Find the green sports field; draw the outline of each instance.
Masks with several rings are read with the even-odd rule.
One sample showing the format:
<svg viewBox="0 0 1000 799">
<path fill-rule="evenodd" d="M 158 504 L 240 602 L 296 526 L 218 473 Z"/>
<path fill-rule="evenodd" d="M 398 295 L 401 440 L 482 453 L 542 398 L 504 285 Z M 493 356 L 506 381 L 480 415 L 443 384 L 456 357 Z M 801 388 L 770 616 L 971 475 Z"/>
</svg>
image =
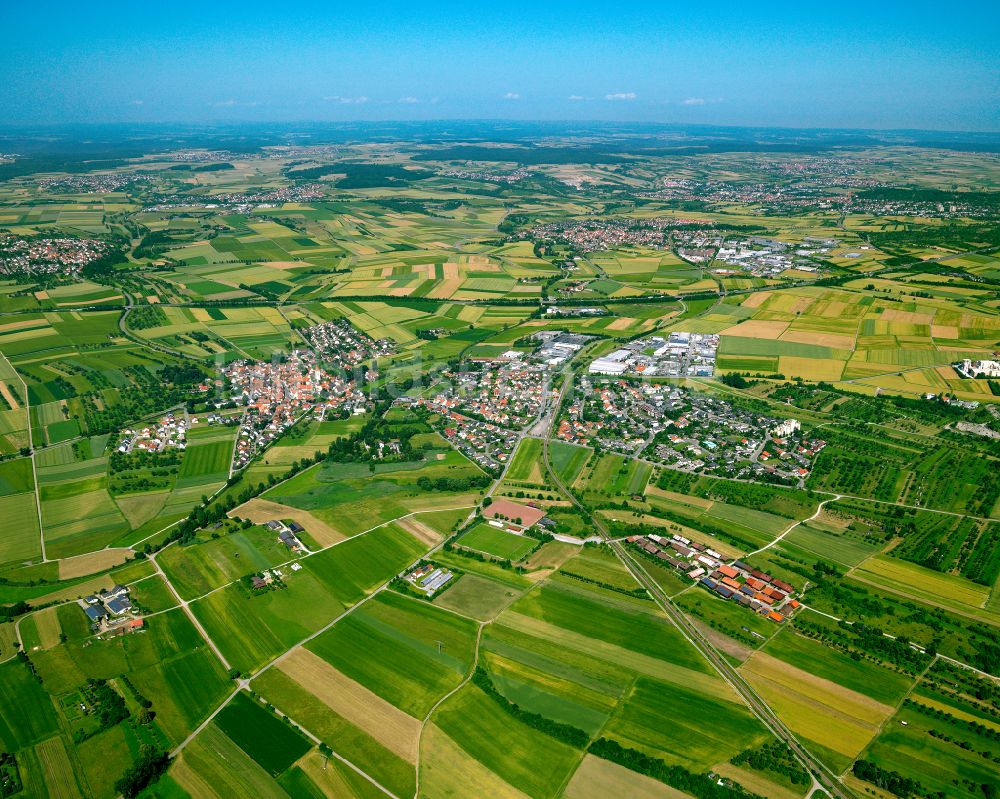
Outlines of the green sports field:
<svg viewBox="0 0 1000 799">
<path fill-rule="evenodd" d="M 526 536 L 507 532 L 491 526 L 485 523 L 481 523 L 460 537 L 456 544 L 503 559 L 514 561 L 520 560 L 538 545 L 538 541 Z"/>
</svg>

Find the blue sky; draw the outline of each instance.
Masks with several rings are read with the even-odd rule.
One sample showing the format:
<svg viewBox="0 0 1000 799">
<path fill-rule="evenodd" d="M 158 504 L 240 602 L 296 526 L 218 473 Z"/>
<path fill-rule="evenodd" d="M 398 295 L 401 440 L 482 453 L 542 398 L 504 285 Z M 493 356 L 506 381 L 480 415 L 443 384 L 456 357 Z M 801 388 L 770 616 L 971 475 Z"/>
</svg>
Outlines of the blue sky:
<svg viewBox="0 0 1000 799">
<path fill-rule="evenodd" d="M 1000 130 L 1000 4 L 899 2 L 765 3 L 630 2 L 434 3 L 186 2 L 168 3 L 12 3 L 4 10 L 0 54 L 0 122 L 197 122 L 485 118 L 644 121 L 778 126 Z"/>
</svg>

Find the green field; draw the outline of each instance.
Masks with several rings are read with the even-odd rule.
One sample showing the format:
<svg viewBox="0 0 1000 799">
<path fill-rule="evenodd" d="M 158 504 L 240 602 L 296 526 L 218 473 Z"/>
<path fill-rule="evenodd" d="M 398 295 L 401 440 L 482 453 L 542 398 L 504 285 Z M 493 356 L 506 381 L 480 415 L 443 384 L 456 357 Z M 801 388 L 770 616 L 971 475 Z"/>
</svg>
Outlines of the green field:
<svg viewBox="0 0 1000 799">
<path fill-rule="evenodd" d="M 866 661 L 854 659 L 820 643 L 795 634 L 788 628 L 772 639 L 764 649 L 767 653 L 790 664 L 887 704 L 897 704 L 913 685 L 913 680 L 908 676 Z"/>
<path fill-rule="evenodd" d="M 431 510 L 472 504 L 472 495 L 467 492 L 458 493 L 442 491 L 428 492 L 417 486 L 419 477 L 434 479 L 441 477 L 467 478 L 481 474 L 470 462 L 457 452 L 451 450 L 442 458 L 425 462 L 397 463 L 377 465 L 373 475 L 364 464 L 326 463 L 303 472 L 265 494 L 265 498 L 310 511 L 335 528 L 348 535 L 371 529 L 374 525 L 404 516 L 416 510 Z"/>
<path fill-rule="evenodd" d="M 301 560 L 302 570 L 296 572 L 283 570 L 286 587 L 251 596 L 241 584 L 236 583 L 192 603 L 192 609 L 229 661 L 243 672 L 253 670 L 332 621 L 347 607 L 355 603 L 380 583 L 389 579 L 417 557 L 425 548 L 408 533 L 388 525 L 349 540 Z"/>
<path fill-rule="evenodd" d="M 0 697 L 0 740 L 8 752 L 29 746 L 58 732 L 58 724 L 54 709 L 47 693 L 35 680 L 25 664 L 12 661 L 0 665 L 0 672 L 5 688 Z"/>
<path fill-rule="evenodd" d="M 552 465 L 561 480 L 568 485 L 575 481 L 590 454 L 586 448 L 557 441 L 552 441 L 549 446 L 550 457 Z"/>
<path fill-rule="evenodd" d="M 244 693 L 240 693 L 216 716 L 215 724 L 256 762 L 273 776 L 277 776 L 286 770 L 311 747 L 308 740 L 275 715 L 264 708 Z"/>
<path fill-rule="evenodd" d="M 59 695 L 75 690 L 88 678 L 113 679 L 125 673 L 141 693 L 154 700 L 157 723 L 170 742 L 177 742 L 187 735 L 221 700 L 230 687 L 224 671 L 185 615 L 179 611 L 171 611 L 151 618 L 144 633 L 97 642 L 71 635 L 68 642 L 49 650 L 32 652 L 32 659 L 44 681 L 46 690 Z M 69 605 L 69 610 L 78 611 L 77 607 Z"/>
<path fill-rule="evenodd" d="M 0 518 L 4 518 L 7 529 L 0 541 L 0 563 L 32 559 L 40 554 L 40 538 L 38 532 L 38 518 L 34 492 L 21 494 L 0 496 Z"/>
<path fill-rule="evenodd" d="M 538 541 L 527 536 L 511 533 L 491 526 L 485 523 L 480 523 L 458 539 L 456 544 L 506 560 L 517 561 L 523 558 L 538 545 Z"/>
<path fill-rule="evenodd" d="M 475 626 L 471 621 L 390 592 L 382 592 L 378 597 L 336 624 L 331 629 L 308 644 L 308 648 L 343 672 L 405 712 L 422 718 L 437 700 L 458 684 L 471 666 L 475 637 Z"/>
<path fill-rule="evenodd" d="M 272 531 L 262 526 L 256 526 L 250 529 L 231 532 L 219 538 L 211 538 L 191 545 L 168 547 L 157 560 L 183 599 L 192 599 L 207 593 L 252 572 L 258 572 L 291 560 L 295 556 L 284 544 L 280 543 Z"/>
<path fill-rule="evenodd" d="M 502 583 L 474 574 L 462 574 L 454 585 L 434 600 L 436 605 L 482 620 L 489 620 L 514 600 L 519 595 L 518 591 Z"/>
<path fill-rule="evenodd" d="M 955 797 L 977 797 L 982 795 L 981 786 L 995 783 L 996 769 L 978 753 L 984 751 L 995 757 L 999 749 L 994 741 L 985 741 L 961 721 L 943 720 L 904 706 L 893 718 L 865 753 L 865 758 L 884 768 L 917 780 L 927 791 L 940 791 Z M 915 701 L 926 707 L 920 696 Z M 947 741 L 938 736 L 947 736 L 951 740 Z M 938 735 L 931 735 L 931 729 Z"/>
<path fill-rule="evenodd" d="M 469 686 L 464 688 L 434 714 L 434 723 L 461 746 L 466 752 L 506 782 L 532 796 L 551 796 L 573 771 L 580 757 L 577 751 L 512 719 L 479 689 Z"/>
<path fill-rule="evenodd" d="M 54 130 L 42 141 L 30 130 L 0 148 L 0 262 L 28 241 L 58 238 L 46 248 L 53 267 L 0 273 L 0 749 L 14 754 L 25 789 L 15 796 L 106 799 L 145 743 L 179 753 L 143 799 L 713 799 L 726 795 L 802 799 L 807 787 L 776 767 L 775 740 L 702 650 L 713 646 L 797 739 L 856 795 L 972 798 L 994 795 L 1000 721 L 1000 403 L 998 380 L 962 376 L 956 362 L 994 359 L 1000 343 L 998 189 L 994 134 L 828 132 L 700 127 L 689 131 L 616 123 L 283 127 L 92 136 Z M 801 604 L 779 623 L 700 587 L 680 567 L 624 541 L 633 536 L 680 537 L 791 583 Z M 264 382 L 245 393 L 223 378 L 233 362 L 291 363 L 292 350 L 314 345 L 325 372 L 311 402 L 294 377 L 269 396 Z M 121 583 L 144 624 L 126 634 L 94 631 L 77 600 Z M 174 416 L 191 421 L 182 447 L 156 453 L 122 447 L 128 431 Z M 489 497 L 536 504 L 549 518 L 533 536 L 488 525 Z M 705 350 L 692 377 L 678 367 L 668 342 L 672 333 L 720 336 L 714 362 Z M 601 537 L 615 538 L 702 636 L 688 636 Z M 455 577 L 429 599 L 399 580 L 413 566 L 444 566 Z M 121 250 L 105 261 L 82 266 L 52 253 L 92 238 Z M 131 716 L 100 731 L 95 680 L 121 695 Z M 267 446 L 232 472 L 242 423 L 258 424 Z M 662 762 L 658 779 L 627 769 L 609 741 Z M 594 359 L 626 350 L 627 371 L 611 376 L 589 372 Z M 300 524 L 303 550 L 293 552 L 264 521 Z M 316 326 L 331 321 L 351 331 L 341 344 L 318 344 Z M 585 334 L 586 349 L 554 360 L 546 349 Z M 776 444 L 775 424 L 794 418 L 802 427 Z M 716 101 L 684 101 L 692 120 Z M 528 422 L 539 402 L 550 425 Z"/>
<path fill-rule="evenodd" d="M 508 468 L 506 475 L 507 479 L 513 481 L 539 483 L 544 483 L 544 466 L 542 462 L 542 441 L 534 438 L 524 438 L 520 444 Z"/>
<path fill-rule="evenodd" d="M 202 485 L 216 480 L 225 479 L 228 473 L 232 449 L 232 439 L 228 437 L 222 439 L 192 444 L 185 451 L 178 483 L 182 487 L 189 485 Z"/>
</svg>

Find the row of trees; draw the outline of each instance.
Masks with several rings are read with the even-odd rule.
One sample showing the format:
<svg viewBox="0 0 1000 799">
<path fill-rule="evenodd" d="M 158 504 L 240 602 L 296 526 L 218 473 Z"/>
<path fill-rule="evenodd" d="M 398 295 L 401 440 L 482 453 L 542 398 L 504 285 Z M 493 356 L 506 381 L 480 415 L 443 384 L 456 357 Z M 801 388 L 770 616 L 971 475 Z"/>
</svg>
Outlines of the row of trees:
<svg viewBox="0 0 1000 799">
<path fill-rule="evenodd" d="M 810 776 L 795 757 L 792 751 L 785 743 L 775 740 L 754 749 L 748 749 L 733 757 L 730 762 L 738 766 L 746 765 L 755 770 L 771 772 L 786 777 L 795 785 L 807 785 L 810 781 Z"/>
<path fill-rule="evenodd" d="M 616 741 L 602 737 L 593 742 L 587 751 L 596 756 L 608 760 L 657 780 L 697 799 L 765 799 L 747 790 L 737 783 L 727 780 L 720 781 L 710 774 L 691 772 L 681 766 L 668 764 L 662 760 L 635 749 L 624 747 Z"/>
<path fill-rule="evenodd" d="M 916 795 L 925 795 L 927 792 L 920 782 L 888 769 L 883 768 L 865 759 L 859 759 L 853 764 L 852 771 L 855 777 L 870 783 L 903 799 Z"/>
<path fill-rule="evenodd" d="M 492 699 L 511 716 L 525 725 L 576 748 L 581 748 L 587 745 L 590 737 L 584 730 L 559 722 L 550 719 L 539 714 L 524 710 L 515 703 L 510 702 L 506 697 L 497 690 L 485 669 L 481 666 L 477 666 L 471 681 Z"/>
<path fill-rule="evenodd" d="M 126 799 L 133 799 L 145 788 L 157 780 L 166 770 L 170 762 L 169 754 L 147 743 L 140 746 L 138 757 L 133 763 L 115 783 L 114 789 Z"/>
</svg>

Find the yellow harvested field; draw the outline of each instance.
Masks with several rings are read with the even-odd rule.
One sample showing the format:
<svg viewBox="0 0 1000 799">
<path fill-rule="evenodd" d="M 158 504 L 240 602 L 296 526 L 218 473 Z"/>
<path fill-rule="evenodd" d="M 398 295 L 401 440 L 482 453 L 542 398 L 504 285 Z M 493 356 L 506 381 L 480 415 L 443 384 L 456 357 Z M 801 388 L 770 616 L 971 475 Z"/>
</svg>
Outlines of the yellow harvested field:
<svg viewBox="0 0 1000 799">
<path fill-rule="evenodd" d="M 350 799 L 359 795 L 345 780 L 338 769 L 328 767 L 327 758 L 314 749 L 297 763 L 320 792 L 328 799 Z"/>
<path fill-rule="evenodd" d="M 259 497 L 253 499 L 231 511 L 229 515 L 234 517 L 247 518 L 259 524 L 275 519 L 289 519 L 299 524 L 322 547 L 326 547 L 346 539 L 345 535 L 307 511 L 284 505 Z"/>
<path fill-rule="evenodd" d="M 848 757 L 855 758 L 877 732 L 880 724 L 895 712 L 894 708 L 846 688 L 831 681 L 808 673 L 758 650 L 741 668 L 741 673 L 781 717 L 792 731 Z"/>
<path fill-rule="evenodd" d="M 607 760 L 587 754 L 567 786 L 564 795 L 565 799 L 605 799 L 609 797 L 627 797 L 631 799 L 686 799 L 689 795 L 651 778 Z"/>
<path fill-rule="evenodd" d="M 432 291 L 427 294 L 428 298 L 443 299 L 450 298 L 461 286 L 464 281 L 460 278 L 442 280 Z"/>
<path fill-rule="evenodd" d="M 954 325 L 934 324 L 931 327 L 931 335 L 933 338 L 952 339 L 958 339 L 960 335 L 958 326 Z"/>
<path fill-rule="evenodd" d="M 443 539 L 443 536 L 421 521 L 418 517 L 410 516 L 398 521 L 397 525 L 412 535 L 419 541 L 429 547 L 439 545 Z"/>
<path fill-rule="evenodd" d="M 627 317 L 623 317 L 614 320 L 606 326 L 606 330 L 621 330 L 626 329 L 632 325 L 635 321 L 634 319 Z"/>
<path fill-rule="evenodd" d="M 458 263 L 448 262 L 443 265 L 443 278 L 446 280 L 453 280 L 459 278 L 459 268 Z"/>
<path fill-rule="evenodd" d="M 42 649 L 49 649 L 60 644 L 59 637 L 61 632 L 61 628 L 56 611 L 57 607 L 52 607 L 41 610 L 32 615 L 31 619 L 35 626 L 38 636 L 40 645 Z"/>
<path fill-rule="evenodd" d="M 806 311 L 814 302 L 815 298 L 808 296 L 794 297 L 794 300 L 788 308 L 788 312 L 792 314 L 800 314 Z M 831 311 L 835 303 L 830 303 L 825 314 L 832 317 L 839 316 L 843 308 L 843 303 L 838 303 L 841 307 Z"/>
<path fill-rule="evenodd" d="M 779 337 L 783 341 L 810 344 L 838 349 L 853 350 L 855 343 L 854 335 L 849 335 L 789 329 Z"/>
<path fill-rule="evenodd" d="M 950 714 L 955 717 L 971 723 L 980 724 L 990 728 L 1000 734 L 1000 722 L 987 718 L 979 717 L 929 696 L 917 692 L 911 697 L 922 704 Z"/>
<path fill-rule="evenodd" d="M 50 299 L 49 293 L 44 290 L 34 292 L 34 297 L 38 300 L 46 300 Z"/>
<path fill-rule="evenodd" d="M 336 713 L 366 733 L 407 762 L 416 763 L 420 737 L 421 721 L 403 712 L 365 687 L 346 676 L 324 660 L 310 651 L 300 647 L 294 650 L 277 665 L 280 670 Z"/>
<path fill-rule="evenodd" d="M 489 256 L 485 255 L 469 255 L 467 259 L 470 266 L 475 266 L 478 271 L 500 271 L 499 265 L 490 261 Z"/>
<path fill-rule="evenodd" d="M 934 313 L 925 313 L 911 312 L 888 308 L 881 313 L 880 320 L 888 322 L 898 322 L 921 325 L 931 325 L 934 316 Z"/>
<path fill-rule="evenodd" d="M 473 323 L 479 320 L 485 312 L 485 309 L 481 307 L 467 305 L 462 307 L 462 308 L 458 315 L 458 319 L 462 321 Z"/>
<path fill-rule="evenodd" d="M 479 495 L 470 493 L 455 495 L 449 498 L 448 507 L 441 507 L 441 499 L 430 494 L 422 496 L 409 497 L 405 499 L 406 509 L 411 512 L 449 510 L 463 508 L 471 508 L 478 504 Z"/>
<path fill-rule="evenodd" d="M 844 370 L 845 362 L 840 360 L 811 358 L 794 356 L 780 356 L 778 371 L 790 378 L 797 376 L 809 380 L 820 380 L 833 381 L 840 380 Z"/>
<path fill-rule="evenodd" d="M 42 327 L 46 325 L 45 319 L 25 319 L 17 321 L 7 322 L 0 326 L 0 333 L 6 333 L 18 330 L 37 327 Z"/>
<path fill-rule="evenodd" d="M 769 799 L 799 799 L 804 795 L 806 786 L 799 793 L 765 778 L 761 772 L 748 769 L 743 769 L 726 762 L 712 766 L 713 771 L 721 776 L 726 777 L 740 784 L 745 788 L 761 796 L 765 796 Z"/>
<path fill-rule="evenodd" d="M 832 319 L 840 318 L 844 316 L 849 307 L 849 304 L 841 301 L 830 301 L 823 304 L 818 315 L 823 318 Z M 797 309 L 797 312 L 802 312 Z M 800 310 L 806 310 L 804 308 Z"/>
<path fill-rule="evenodd" d="M 748 320 L 721 331 L 722 335 L 768 339 L 775 339 L 782 335 L 790 324 L 785 321 Z"/>
<path fill-rule="evenodd" d="M 8 404 L 12 410 L 20 410 L 20 402 L 6 382 L 0 380 L 0 394 Z"/>
<path fill-rule="evenodd" d="M 59 580 L 71 579 L 101 572 L 123 563 L 134 554 L 129 548 L 109 548 L 59 561 Z"/>
<path fill-rule="evenodd" d="M 646 487 L 645 494 L 652 496 L 657 496 L 677 502 L 701 508 L 706 510 L 712 507 L 714 501 L 710 499 L 690 495 L 686 495 L 660 488 L 651 481 Z"/>
<path fill-rule="evenodd" d="M 858 576 L 905 594 L 916 586 L 921 598 L 932 598 L 944 602 L 950 601 L 974 608 L 983 608 L 990 595 L 990 587 L 982 586 L 957 576 L 939 572 L 918 565 L 882 555 L 874 555 L 857 566 Z"/>
<path fill-rule="evenodd" d="M 461 747 L 434 724 L 427 724 L 421 742 L 421 795 L 440 799 L 476 797 L 489 797 L 493 799 L 528 799 L 528 795 L 510 785 L 485 766 L 466 753 Z"/>
<path fill-rule="evenodd" d="M 749 295 L 746 300 L 742 303 L 742 307 L 751 308 L 757 308 L 764 304 L 768 300 L 771 295 L 765 292 L 756 292 Z"/>
</svg>

